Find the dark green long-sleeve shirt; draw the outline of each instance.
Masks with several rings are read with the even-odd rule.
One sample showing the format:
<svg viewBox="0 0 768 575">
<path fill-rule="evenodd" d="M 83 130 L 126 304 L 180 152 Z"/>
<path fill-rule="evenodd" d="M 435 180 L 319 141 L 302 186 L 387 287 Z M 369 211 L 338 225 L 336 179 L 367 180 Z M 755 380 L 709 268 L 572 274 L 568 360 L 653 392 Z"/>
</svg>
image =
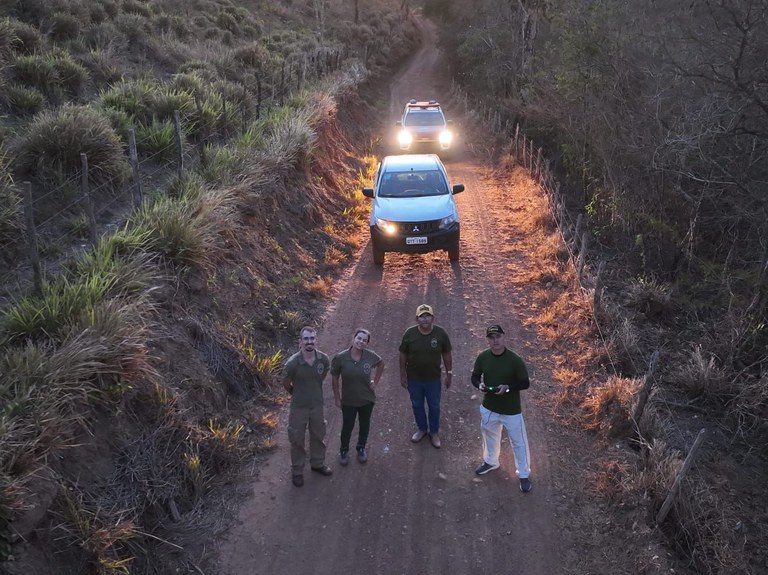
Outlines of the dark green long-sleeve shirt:
<svg viewBox="0 0 768 575">
<path fill-rule="evenodd" d="M 486 393 L 483 402 L 483 406 L 496 413 L 507 415 L 515 415 L 521 413 L 521 407 L 520 390 L 528 389 L 530 382 L 526 366 L 523 360 L 515 353 L 506 348 L 501 355 L 494 355 L 489 348 L 479 354 L 475 361 L 472 373 L 472 384 L 478 389 L 481 381 L 487 386 L 493 386 L 508 385 L 510 392 L 503 394 Z"/>
</svg>

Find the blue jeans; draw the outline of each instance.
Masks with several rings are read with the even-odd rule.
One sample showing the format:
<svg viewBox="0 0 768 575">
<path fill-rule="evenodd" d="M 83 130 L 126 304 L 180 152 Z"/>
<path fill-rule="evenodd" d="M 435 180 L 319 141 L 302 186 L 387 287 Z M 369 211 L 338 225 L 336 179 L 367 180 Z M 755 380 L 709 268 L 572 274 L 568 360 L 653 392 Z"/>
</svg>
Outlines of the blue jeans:
<svg viewBox="0 0 768 575">
<path fill-rule="evenodd" d="M 437 380 L 429 381 L 424 381 L 408 380 L 408 390 L 411 401 L 416 424 L 419 430 L 431 433 L 439 433 L 441 389 L 441 382 L 439 378 Z M 425 408 L 425 400 L 428 410 L 428 417 Z"/>
</svg>

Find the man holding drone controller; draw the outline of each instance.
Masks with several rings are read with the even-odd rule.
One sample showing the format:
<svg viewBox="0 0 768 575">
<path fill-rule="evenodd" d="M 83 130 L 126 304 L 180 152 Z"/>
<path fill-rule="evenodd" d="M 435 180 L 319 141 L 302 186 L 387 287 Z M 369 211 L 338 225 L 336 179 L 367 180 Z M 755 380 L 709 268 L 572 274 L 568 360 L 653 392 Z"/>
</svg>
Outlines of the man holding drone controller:
<svg viewBox="0 0 768 575">
<path fill-rule="evenodd" d="M 475 361 L 471 377 L 472 385 L 486 394 L 480 408 L 484 462 L 474 471 L 479 476 L 499 468 L 502 428 L 506 428 L 513 450 L 516 470 L 520 483 L 520 490 L 525 493 L 531 491 L 529 450 L 527 436 L 521 408 L 520 390 L 529 389 L 530 383 L 527 368 L 522 358 L 505 346 L 504 331 L 499 324 L 488 326 L 486 333 L 489 348 L 480 353 Z"/>
</svg>

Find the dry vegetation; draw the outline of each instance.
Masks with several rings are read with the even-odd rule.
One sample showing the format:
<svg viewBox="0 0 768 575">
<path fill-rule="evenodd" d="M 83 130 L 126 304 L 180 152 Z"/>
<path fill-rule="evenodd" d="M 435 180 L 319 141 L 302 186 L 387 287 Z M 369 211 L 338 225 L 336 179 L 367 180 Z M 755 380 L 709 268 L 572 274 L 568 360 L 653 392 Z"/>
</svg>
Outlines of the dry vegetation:
<svg viewBox="0 0 768 575">
<path fill-rule="evenodd" d="M 395 3 L 297 2 L 260 4 L 222 0 L 57 0 L 53 2 L 11 0 L 0 5 L 0 200 L 0 255 L 4 268 L 0 326 L 0 565 L 12 573 L 153 573 L 200 572 L 201 559 L 185 551 L 222 531 L 221 513 L 211 512 L 217 490 L 243 463 L 274 447 L 275 411 L 282 401 L 271 385 L 299 326 L 315 320 L 323 299 L 332 294 L 332 280 L 357 246 L 361 203 L 353 191 L 370 161 L 356 158 L 341 129 L 339 101 L 354 102 L 357 86 L 403 56 L 417 36 L 408 12 Z M 32 289 L 21 201 L 14 182 L 31 182 L 40 253 L 47 271 L 39 291 Z M 82 245 L 91 224 L 80 201 L 81 154 L 87 155 L 98 240 L 92 245 Z M 137 181 L 128 157 L 129 127 L 135 130 L 144 201 L 134 207 L 131 192 Z M 184 167 L 178 165 L 177 136 L 182 144 Z M 178 111 L 183 131 L 176 135 L 173 118 Z"/>
<path fill-rule="evenodd" d="M 768 51 L 768 7 L 761 1 L 656 2 L 646 5 L 570 0 L 558 3 L 531 1 L 512 3 L 484 0 L 471 6 L 451 0 L 428 0 L 425 10 L 442 23 L 444 43 L 465 90 L 500 115 L 502 127 L 519 125 L 542 147 L 562 182 L 561 194 L 572 223 L 579 214 L 589 231 L 590 247 L 583 277 L 577 280 L 563 263 L 565 245 L 549 221 L 540 221 L 535 235 L 523 247 L 551 262 L 528 272 L 543 288 L 533 295 L 540 333 L 557 351 L 555 376 L 561 384 L 552 411 L 606 438 L 626 438 L 635 455 L 608 462 L 598 474 L 597 488 L 620 511 L 641 503 L 649 527 L 700 427 L 710 430 L 705 444 L 662 530 L 696 573 L 759 573 L 768 568 L 764 477 L 768 471 L 764 447 L 768 431 L 766 392 L 768 333 L 768 217 L 765 189 L 768 122 L 763 62 Z M 631 420 L 639 389 L 653 351 L 661 353 L 652 396 L 639 422 Z M 569 282 L 585 295 L 574 300 L 558 292 L 560 282 Z M 600 264 L 604 266 L 597 294 L 593 293 Z"/>
</svg>

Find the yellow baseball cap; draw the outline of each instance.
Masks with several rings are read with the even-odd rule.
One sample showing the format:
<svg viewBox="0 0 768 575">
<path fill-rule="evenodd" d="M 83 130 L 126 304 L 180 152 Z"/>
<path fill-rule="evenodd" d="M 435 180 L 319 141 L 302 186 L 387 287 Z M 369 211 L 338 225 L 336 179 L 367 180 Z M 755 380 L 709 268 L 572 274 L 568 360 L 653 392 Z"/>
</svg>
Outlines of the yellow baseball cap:
<svg viewBox="0 0 768 575">
<path fill-rule="evenodd" d="M 426 314 L 434 315 L 433 308 L 429 305 L 426 304 L 422 304 L 417 307 L 416 312 L 416 317 Z"/>
</svg>

